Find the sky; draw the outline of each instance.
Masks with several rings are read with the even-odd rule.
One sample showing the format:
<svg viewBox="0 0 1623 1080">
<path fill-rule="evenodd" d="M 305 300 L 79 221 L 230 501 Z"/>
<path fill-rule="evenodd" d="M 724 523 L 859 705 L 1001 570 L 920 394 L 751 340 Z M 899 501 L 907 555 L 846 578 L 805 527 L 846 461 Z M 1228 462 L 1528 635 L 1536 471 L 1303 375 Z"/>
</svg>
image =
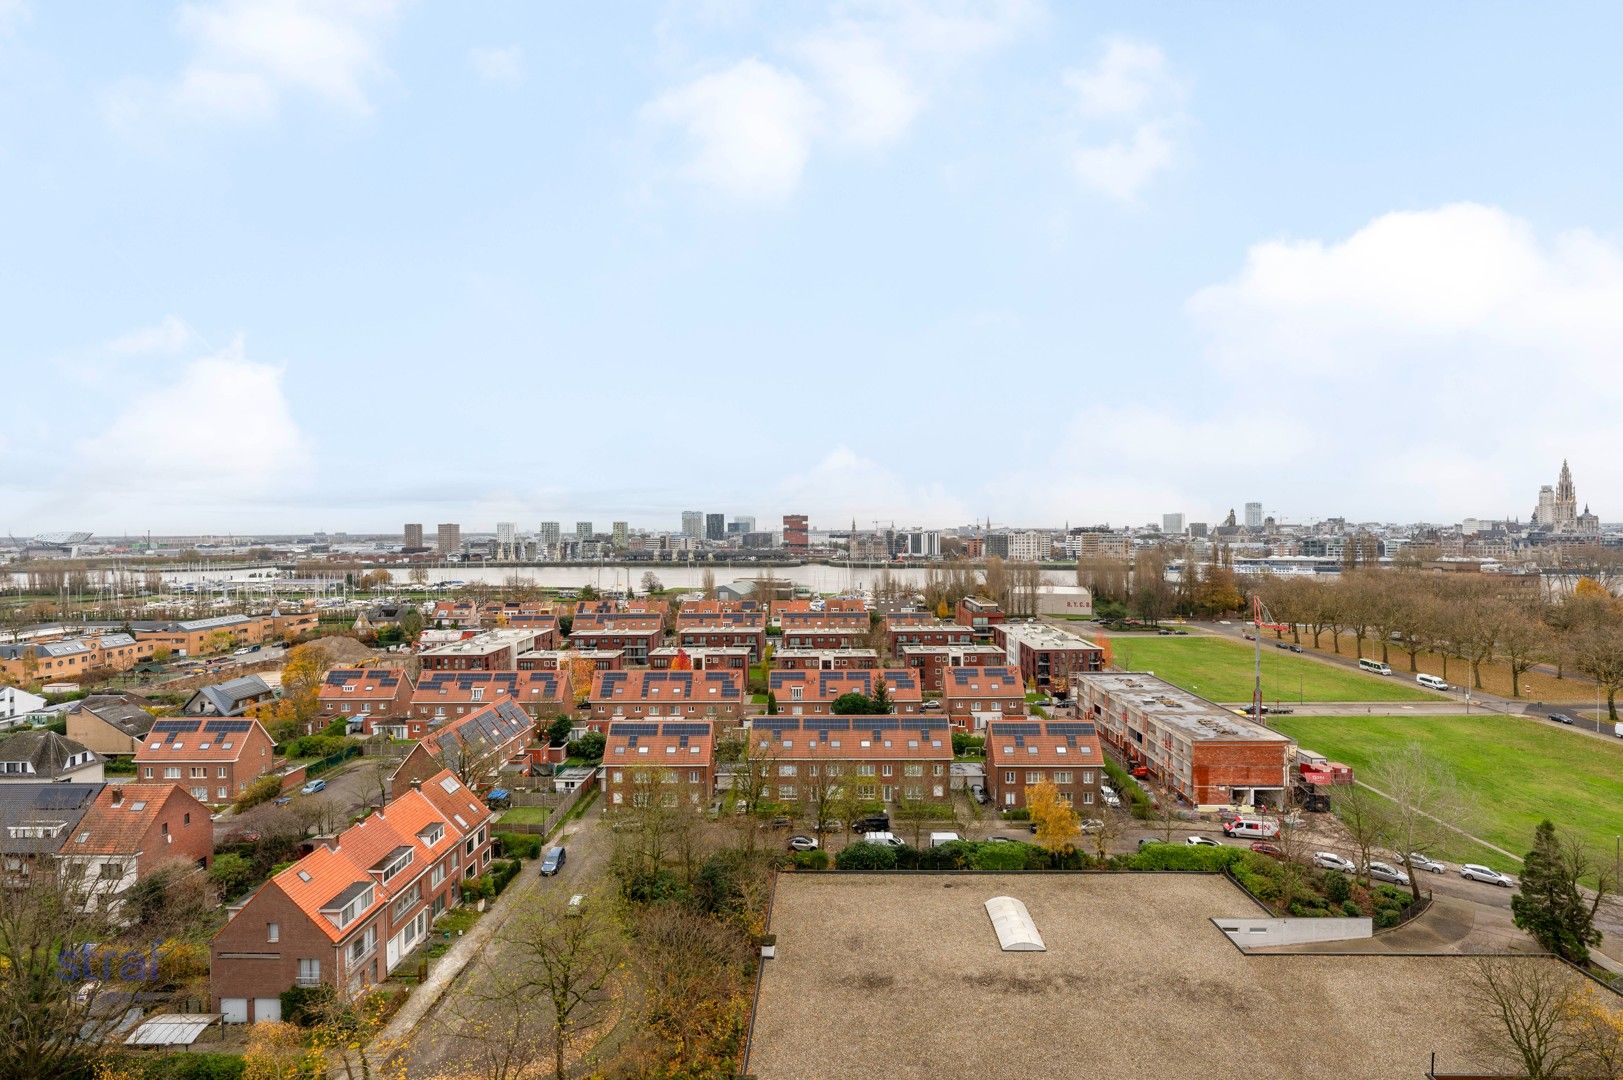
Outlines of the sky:
<svg viewBox="0 0 1623 1080">
<path fill-rule="evenodd" d="M 1623 457 L 1613 446 L 1623 408 L 1623 123 L 1615 51 L 1623 10 L 1609 4 L 1276 5 L 977 2 L 460 4 L 419 0 L 124 0 L 92 5 L 0 0 L 0 528 L 10 533 L 398 531 L 401 523 L 595 521 L 674 530 L 684 508 L 758 517 L 807 512 L 815 525 L 1139 524 L 1173 511 L 1210 522 L 1254 499 L 1283 521 L 1525 518 L 1568 458 L 1580 497 L 1607 521 L 1623 520 Z"/>
</svg>

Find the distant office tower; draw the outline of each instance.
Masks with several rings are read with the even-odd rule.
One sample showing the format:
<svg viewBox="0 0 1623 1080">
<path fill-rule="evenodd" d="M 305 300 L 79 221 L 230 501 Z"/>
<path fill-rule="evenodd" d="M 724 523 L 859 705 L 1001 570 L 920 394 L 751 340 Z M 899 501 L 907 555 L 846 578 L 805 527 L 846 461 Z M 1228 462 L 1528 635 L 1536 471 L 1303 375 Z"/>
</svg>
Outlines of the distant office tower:
<svg viewBox="0 0 1623 1080">
<path fill-rule="evenodd" d="M 461 534 L 460 525 L 456 523 L 440 523 L 437 527 L 437 553 L 448 555 L 459 552 L 461 547 Z"/>
<path fill-rule="evenodd" d="M 700 511 L 683 511 L 682 516 L 682 525 L 681 529 L 682 535 L 696 540 L 703 536 L 705 514 Z"/>
<path fill-rule="evenodd" d="M 1185 528 L 1185 515 L 1181 513 L 1169 513 L 1162 516 L 1162 533 L 1170 535 L 1182 535 Z"/>
<path fill-rule="evenodd" d="M 721 513 L 707 513 L 705 517 L 705 540 L 718 541 L 725 539 L 725 515 Z"/>
<path fill-rule="evenodd" d="M 496 533 L 497 558 L 504 560 L 517 559 L 516 544 L 516 522 L 497 522 Z"/>
<path fill-rule="evenodd" d="M 1204 522 L 1191 522 L 1188 527 L 1190 537 L 1198 539 L 1203 539 L 1207 537 L 1208 533 L 1208 524 Z"/>
<path fill-rule="evenodd" d="M 408 523 L 404 525 L 403 547 L 407 549 L 423 549 L 423 527 L 421 523 Z"/>
<path fill-rule="evenodd" d="M 782 522 L 782 543 L 784 548 L 796 552 L 806 552 L 809 548 L 809 537 L 808 516 L 801 514 L 783 515 Z"/>
<path fill-rule="evenodd" d="M 903 531 L 899 537 L 899 553 L 912 558 L 939 558 L 941 553 L 940 542 L 940 531 L 916 529 Z"/>
<path fill-rule="evenodd" d="M 577 541 L 584 543 L 592 540 L 595 535 L 593 524 L 591 521 L 577 521 L 575 529 L 575 533 Z"/>
<path fill-rule="evenodd" d="M 1245 527 L 1249 529 L 1260 529 L 1263 525 L 1263 510 L 1261 502 L 1246 502 L 1245 507 Z"/>
<path fill-rule="evenodd" d="M 984 552 L 987 557 L 1010 558 L 1010 535 L 1006 532 L 993 532 L 987 534 L 984 541 Z"/>
<path fill-rule="evenodd" d="M 624 550 L 629 546 L 629 526 L 627 521 L 614 521 L 611 526 L 612 542 L 615 549 Z"/>
<path fill-rule="evenodd" d="M 544 521 L 540 523 L 538 534 L 538 545 L 543 553 L 556 554 L 561 538 L 561 530 L 560 523 L 555 521 Z"/>
<path fill-rule="evenodd" d="M 756 531 L 756 519 L 752 516 L 740 516 L 728 522 L 727 533 L 745 535 Z"/>
</svg>

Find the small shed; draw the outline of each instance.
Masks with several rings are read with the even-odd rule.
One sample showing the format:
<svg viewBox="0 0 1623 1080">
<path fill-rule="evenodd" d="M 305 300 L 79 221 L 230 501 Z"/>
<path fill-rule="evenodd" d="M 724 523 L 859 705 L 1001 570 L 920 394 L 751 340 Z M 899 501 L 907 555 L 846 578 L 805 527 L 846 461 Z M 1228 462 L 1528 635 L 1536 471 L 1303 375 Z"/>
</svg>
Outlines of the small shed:
<svg viewBox="0 0 1623 1080">
<path fill-rule="evenodd" d="M 208 1014 L 175 1013 L 157 1015 L 142 1021 L 125 1040 L 126 1045 L 141 1047 L 163 1047 L 190 1046 L 210 1027 L 221 1022 L 221 1014 L 214 1013 Z"/>
</svg>

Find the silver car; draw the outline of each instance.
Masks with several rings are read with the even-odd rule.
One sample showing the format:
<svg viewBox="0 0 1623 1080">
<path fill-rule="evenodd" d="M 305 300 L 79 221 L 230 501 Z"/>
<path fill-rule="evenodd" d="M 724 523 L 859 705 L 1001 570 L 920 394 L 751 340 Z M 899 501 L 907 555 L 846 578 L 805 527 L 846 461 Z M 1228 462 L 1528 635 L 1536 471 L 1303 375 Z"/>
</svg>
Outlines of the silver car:
<svg viewBox="0 0 1623 1080">
<path fill-rule="evenodd" d="M 1479 864 L 1462 864 L 1459 871 L 1462 878 L 1503 887 L 1515 887 L 1517 883 L 1513 877 Z"/>
<path fill-rule="evenodd" d="M 1351 874 L 1356 872 L 1356 866 L 1351 860 L 1332 852 L 1319 851 L 1314 853 L 1311 860 L 1314 866 L 1325 869 L 1334 870 L 1344 873 Z"/>
<path fill-rule="evenodd" d="M 1398 862 L 1411 866 L 1417 870 L 1427 871 L 1436 874 L 1444 873 L 1447 869 L 1447 864 L 1420 853 L 1411 853 L 1406 860 L 1400 858 Z"/>
<path fill-rule="evenodd" d="M 1398 884 L 1408 884 L 1408 878 L 1406 873 L 1388 863 L 1380 861 L 1371 861 L 1366 868 L 1370 878 L 1381 881 Z"/>
</svg>

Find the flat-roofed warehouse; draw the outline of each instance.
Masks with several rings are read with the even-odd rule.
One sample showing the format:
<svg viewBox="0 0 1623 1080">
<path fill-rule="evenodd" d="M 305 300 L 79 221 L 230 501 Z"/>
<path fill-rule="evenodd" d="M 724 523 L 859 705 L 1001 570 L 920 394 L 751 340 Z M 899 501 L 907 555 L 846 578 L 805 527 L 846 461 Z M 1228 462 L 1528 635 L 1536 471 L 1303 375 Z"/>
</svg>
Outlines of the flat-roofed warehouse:
<svg viewBox="0 0 1623 1080">
<path fill-rule="evenodd" d="M 1253 903 L 1221 876 L 1188 874 L 801 874 L 779 875 L 768 929 L 775 937 L 775 958 L 765 959 L 745 1071 L 759 1080 L 844 1080 L 853 1076 L 911 1080 L 1022 1080 L 1091 1077 L 1180 1080 L 1209 1076 L 1367 1078 L 1424 1077 L 1436 1051 L 1438 1072 L 1491 1072 L 1469 1028 L 1471 956 L 1247 955 L 1230 942 L 1211 919 L 1257 916 Z M 997 896 L 1024 903 L 1045 951 L 1003 952 L 985 904 Z M 1558 963 L 1548 957 L 1527 957 L 1524 963 Z"/>
</svg>

